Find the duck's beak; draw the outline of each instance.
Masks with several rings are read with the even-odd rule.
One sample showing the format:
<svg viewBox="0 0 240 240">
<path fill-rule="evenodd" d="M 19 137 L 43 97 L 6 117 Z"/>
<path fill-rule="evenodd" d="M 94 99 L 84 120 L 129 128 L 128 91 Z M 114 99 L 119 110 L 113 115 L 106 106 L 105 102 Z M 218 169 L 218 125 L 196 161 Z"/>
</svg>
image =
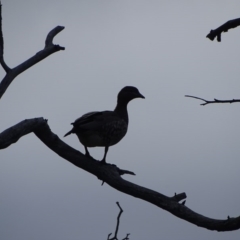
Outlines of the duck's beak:
<svg viewBox="0 0 240 240">
<path fill-rule="evenodd" d="M 145 98 L 139 91 L 138 98 L 142 98 L 145 99 Z"/>
</svg>

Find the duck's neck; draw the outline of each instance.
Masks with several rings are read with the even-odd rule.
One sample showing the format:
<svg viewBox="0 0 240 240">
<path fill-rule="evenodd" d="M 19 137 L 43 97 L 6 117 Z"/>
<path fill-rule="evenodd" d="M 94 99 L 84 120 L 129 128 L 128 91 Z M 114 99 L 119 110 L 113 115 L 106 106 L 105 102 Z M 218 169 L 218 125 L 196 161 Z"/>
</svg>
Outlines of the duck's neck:
<svg viewBox="0 0 240 240">
<path fill-rule="evenodd" d="M 124 102 L 124 103 L 119 102 L 121 103 L 118 102 L 115 109 L 114 110 L 115 114 L 116 112 L 120 117 L 126 121 L 127 124 L 128 122 L 128 117 L 127 104 L 129 104 Z"/>
</svg>

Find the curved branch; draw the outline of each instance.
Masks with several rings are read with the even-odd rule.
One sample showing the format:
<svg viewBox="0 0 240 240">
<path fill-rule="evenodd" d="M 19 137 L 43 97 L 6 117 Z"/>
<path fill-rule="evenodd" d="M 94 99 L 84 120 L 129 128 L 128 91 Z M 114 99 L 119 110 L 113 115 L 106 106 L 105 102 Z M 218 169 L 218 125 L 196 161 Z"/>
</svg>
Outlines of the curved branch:
<svg viewBox="0 0 240 240">
<path fill-rule="evenodd" d="M 33 56 L 24 62 L 20 64 L 14 68 L 8 70 L 6 75 L 3 79 L 0 84 L 0 100 L 3 95 L 13 80 L 20 74 L 42 60 L 54 53 L 61 50 L 64 50 L 65 48 L 58 45 L 54 45 L 52 42 L 54 37 L 65 28 L 61 26 L 58 26 L 51 30 L 47 36 L 45 43 L 45 48 L 37 53 Z M 2 42 L 2 53 L 2 60 L 3 58 L 3 39 Z M 3 65 L 1 61 L 2 67 L 6 70 Z M 0 56 L 0 61 L 1 59 L 1 54 Z"/>
<path fill-rule="evenodd" d="M 233 103 L 240 102 L 240 99 L 224 100 L 220 100 L 215 98 L 213 99 L 215 100 L 211 101 L 201 98 L 189 95 L 185 95 L 185 97 L 188 97 L 198 99 L 203 101 L 206 103 L 199 104 L 203 106 L 204 106 L 208 104 L 215 103 Z"/>
<path fill-rule="evenodd" d="M 240 18 L 236 19 L 230 20 L 225 23 L 216 29 L 215 30 L 211 30 L 209 34 L 206 37 L 210 39 L 212 42 L 217 36 L 217 41 L 220 42 L 221 42 L 221 36 L 222 32 L 228 32 L 229 29 L 234 28 L 235 28 L 240 25 Z"/>
<path fill-rule="evenodd" d="M 21 137 L 22 131 L 24 135 L 33 131 L 38 138 L 48 147 L 57 154 L 66 160 L 78 167 L 92 174 L 106 183 L 110 186 L 117 190 L 150 203 L 169 212 L 178 217 L 198 226 L 211 230 L 222 231 L 228 231 L 240 229 L 240 217 L 230 218 L 223 220 L 212 219 L 199 214 L 190 209 L 183 204 L 179 203 L 179 201 L 185 199 L 182 197 L 186 197 L 185 193 L 179 194 L 172 197 L 168 197 L 162 194 L 147 188 L 138 185 L 125 180 L 121 177 L 118 166 L 108 164 L 104 165 L 98 161 L 91 158 L 88 158 L 80 152 L 71 147 L 58 138 L 59 137 L 51 131 L 47 123 L 47 121 L 42 118 L 38 118 L 36 119 L 28 119 L 6 130 L 0 134 L 0 148 L 4 148 L 2 146 L 10 145 L 11 139 L 7 137 L 10 133 L 14 142 Z M 22 125 L 25 130 L 21 131 L 21 125 Z"/>
<path fill-rule="evenodd" d="M 44 124 L 45 124 L 45 122 L 43 118 L 37 118 L 29 120 L 24 120 L 17 124 L 7 129 L 1 133 L 0 134 L 0 149 L 3 149 L 8 147 L 12 144 L 17 142 L 21 137 L 28 134 L 32 132 L 39 127 Z"/>
<path fill-rule="evenodd" d="M 62 26 L 58 26 L 56 27 L 49 32 L 46 38 L 45 43 L 45 48 L 54 46 L 53 41 L 54 37 L 65 28 Z M 65 50 L 65 48 L 64 47 L 60 47 L 59 45 L 60 50 Z"/>
</svg>

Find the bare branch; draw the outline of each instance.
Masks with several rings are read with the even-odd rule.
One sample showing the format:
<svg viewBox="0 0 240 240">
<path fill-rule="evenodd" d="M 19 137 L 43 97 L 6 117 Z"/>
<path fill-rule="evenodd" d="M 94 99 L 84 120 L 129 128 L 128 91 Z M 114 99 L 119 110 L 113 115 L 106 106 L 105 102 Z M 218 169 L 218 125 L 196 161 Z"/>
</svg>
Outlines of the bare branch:
<svg viewBox="0 0 240 240">
<path fill-rule="evenodd" d="M 193 211 L 184 205 L 178 202 L 186 197 L 185 193 L 178 194 L 173 197 L 168 197 L 162 194 L 152 190 L 127 181 L 121 177 L 119 168 L 117 166 L 109 164 L 103 165 L 98 161 L 91 158 L 88 158 L 80 152 L 71 147 L 59 139 L 59 137 L 52 132 L 49 127 L 46 120 L 42 118 L 38 118 L 36 119 L 28 119 L 8 129 L 2 133 L 0 135 L 1 148 L 8 146 L 12 143 L 16 142 L 21 136 L 21 132 L 24 135 L 33 131 L 38 138 L 48 147 L 57 154 L 66 160 L 78 167 L 92 174 L 112 187 L 117 190 L 124 193 L 151 203 L 156 206 L 169 212 L 178 217 L 198 226 L 211 230 L 222 231 L 230 231 L 240 229 L 240 217 L 226 219 L 222 220 L 212 219 L 199 214 Z M 21 124 L 25 130 L 21 131 Z M 13 137 L 7 137 L 9 133 Z"/>
<path fill-rule="evenodd" d="M 1 133 L 0 134 L 0 149 L 3 149 L 8 147 L 12 144 L 17 142 L 21 137 L 32 132 L 34 132 L 34 130 L 44 124 L 46 120 L 45 120 L 42 118 L 34 118 L 36 119 L 31 119 L 31 121 L 27 120 L 24 120 L 17 124 L 7 129 Z"/>
<path fill-rule="evenodd" d="M 53 42 L 53 38 L 60 32 L 65 28 L 62 26 L 58 26 L 56 27 L 49 32 L 46 38 L 45 43 L 45 48 L 51 47 L 54 46 Z M 65 50 L 65 48 L 60 46 L 58 46 L 59 48 L 59 50 Z"/>
<path fill-rule="evenodd" d="M 0 64 L 1 64 L 3 68 L 6 72 L 7 74 L 10 70 L 10 69 L 7 65 L 4 60 L 4 42 L 3 38 L 2 23 L 2 5 L 0 0 Z"/>
<path fill-rule="evenodd" d="M 117 224 L 115 232 L 115 236 L 117 236 L 118 231 L 119 227 L 121 214 L 124 212 L 123 211 L 119 203 L 120 202 L 116 202 L 116 203 L 118 206 L 120 210 L 119 214 L 117 218 Z"/>
<path fill-rule="evenodd" d="M 108 235 L 108 240 L 118 240 L 117 236 L 119 228 L 121 213 L 122 215 L 123 211 L 119 203 L 120 202 L 116 202 L 116 203 L 120 210 L 117 218 L 117 222 L 114 236 L 111 238 L 109 238 L 111 235 L 111 233 Z"/>
<path fill-rule="evenodd" d="M 137 175 L 135 173 L 130 171 L 126 170 L 119 169 L 119 174 L 121 175 L 128 174 L 133 175 Z"/>
<path fill-rule="evenodd" d="M 211 101 L 201 98 L 189 95 L 185 95 L 185 97 L 188 97 L 198 99 L 203 101 L 206 103 L 199 104 L 203 106 L 204 106 L 208 104 L 215 103 L 233 103 L 240 102 L 240 99 L 224 100 L 220 100 L 215 98 L 213 99 L 215 100 Z"/>
<path fill-rule="evenodd" d="M 4 77 L 0 84 L 0 100 L 3 95 L 13 80 L 20 74 L 42 60 L 54 53 L 61 50 L 64 50 L 65 48 L 58 45 L 54 45 L 52 42 L 53 38 L 61 31 L 65 28 L 61 26 L 57 26 L 52 30 L 49 33 L 46 39 L 45 44 L 45 48 L 37 53 L 33 56 L 24 62 L 20 64 L 14 68 L 8 71 L 7 75 Z"/>
<path fill-rule="evenodd" d="M 90 162 L 94 164 L 97 164 L 98 168 L 102 165 L 96 160 L 92 158 L 88 158 L 84 155 L 78 151 L 72 148 L 60 140 L 57 135 L 51 132 L 46 119 L 42 118 L 36 118 L 24 120 L 0 133 L 0 149 L 6 148 L 12 144 L 17 142 L 21 137 L 32 132 L 36 134 L 47 146 L 60 156 L 64 158 L 73 164 L 87 171 L 92 173 L 96 176 L 101 180 L 103 180 L 101 174 L 97 174 L 93 169 L 97 165 L 93 165 L 85 164 Z M 107 164 L 105 170 L 108 171 L 108 168 L 113 170 L 119 175 L 127 174 L 136 175 L 132 172 L 127 170 L 120 169 L 115 165 L 111 164 Z M 40 133 L 45 130 L 48 135 Z M 85 161 L 79 162 L 79 158 Z M 45 143 L 48 142 L 48 144 Z"/>
<path fill-rule="evenodd" d="M 221 42 L 221 36 L 222 32 L 228 32 L 229 29 L 234 28 L 235 28 L 240 25 L 240 18 L 236 19 L 230 20 L 225 23 L 216 29 L 215 30 L 211 30 L 209 34 L 206 37 L 213 41 L 215 38 L 216 37 L 217 37 L 217 41 L 220 42 Z"/>
<path fill-rule="evenodd" d="M 129 240 L 128 236 L 131 234 L 128 233 L 124 239 L 121 240 Z"/>
</svg>

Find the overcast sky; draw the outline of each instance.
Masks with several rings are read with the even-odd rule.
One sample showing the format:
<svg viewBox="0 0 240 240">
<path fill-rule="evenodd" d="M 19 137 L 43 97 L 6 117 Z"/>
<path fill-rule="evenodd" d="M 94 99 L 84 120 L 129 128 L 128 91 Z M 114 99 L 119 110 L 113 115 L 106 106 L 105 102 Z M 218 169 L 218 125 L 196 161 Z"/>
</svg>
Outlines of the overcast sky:
<svg viewBox="0 0 240 240">
<path fill-rule="evenodd" d="M 3 26 L 5 46 L 5 60 L 10 67 L 14 67 L 27 59 L 43 48 L 46 34 L 58 24 L 66 27 L 53 41 L 67 49 L 54 54 L 31 68 L 15 79 L 1 100 L 0 105 L 0 132 L 13 125 L 27 118 L 42 117 L 47 118 L 51 129 L 69 145 L 83 152 L 85 150 L 73 134 L 63 139 L 63 135 L 72 128 L 69 124 L 86 112 L 99 110 L 110 110 L 115 107 L 117 94 L 122 87 L 128 85 L 136 86 L 146 99 L 136 99 L 129 104 L 130 125 L 127 135 L 120 143 L 110 148 L 106 162 L 115 163 L 118 167 L 136 172 L 136 176 L 123 176 L 128 180 L 170 196 L 176 193 L 186 192 L 187 198 L 186 205 L 193 210 L 210 218 L 223 219 L 240 216 L 240 157 L 239 137 L 240 103 L 200 106 L 201 101 L 183 97 L 187 94 L 205 98 L 210 100 L 214 98 L 225 99 L 240 98 L 240 56 L 239 51 L 240 27 L 223 34 L 221 43 L 205 39 L 208 33 L 228 20 L 239 17 L 240 2 L 236 0 L 188 1 L 137 1 L 93 0 L 89 1 L 73 0 L 66 1 L 42 0 L 2 0 L 3 8 Z M 107 239 L 107 235 L 115 230 L 116 218 L 119 211 L 115 203 L 119 201 L 124 211 L 120 223 L 119 239 L 124 238 L 128 232 L 131 240 L 161 239 L 166 240 L 203 240 L 240 240 L 240 231 L 220 233 L 203 229 L 177 218 L 169 213 L 148 203 L 116 191 L 93 176 L 74 166 L 48 149 L 33 133 L 22 138 L 15 144 L 0 152 L 0 240 L 52 240 Z M 103 157 L 103 148 L 94 148 L 89 151 L 97 160 Z M 1 68 L 0 77 L 4 77 L 5 73 Z"/>
</svg>

